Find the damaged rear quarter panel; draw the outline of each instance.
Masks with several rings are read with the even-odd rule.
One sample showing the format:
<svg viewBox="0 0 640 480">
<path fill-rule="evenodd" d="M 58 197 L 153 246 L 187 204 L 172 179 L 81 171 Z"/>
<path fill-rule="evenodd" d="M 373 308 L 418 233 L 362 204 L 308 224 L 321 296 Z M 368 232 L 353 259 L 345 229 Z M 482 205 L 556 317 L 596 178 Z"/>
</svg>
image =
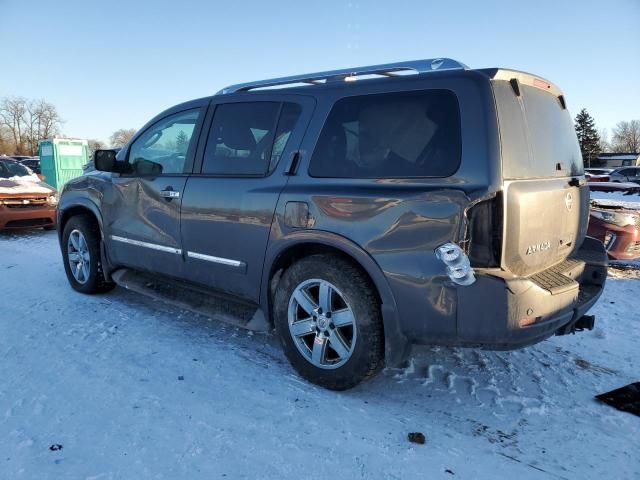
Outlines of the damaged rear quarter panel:
<svg viewBox="0 0 640 480">
<path fill-rule="evenodd" d="M 402 331 L 410 338 L 432 340 L 456 336 L 456 289 L 451 286 L 443 264 L 436 258 L 434 250 L 448 241 L 460 239 L 463 213 L 470 200 L 461 190 L 423 187 L 396 189 L 388 189 L 379 185 L 370 192 L 361 191 L 356 194 L 325 194 L 312 195 L 310 213 L 314 230 L 328 231 L 344 236 L 357 244 L 373 258 L 385 275 L 395 298 L 402 324 Z"/>
</svg>

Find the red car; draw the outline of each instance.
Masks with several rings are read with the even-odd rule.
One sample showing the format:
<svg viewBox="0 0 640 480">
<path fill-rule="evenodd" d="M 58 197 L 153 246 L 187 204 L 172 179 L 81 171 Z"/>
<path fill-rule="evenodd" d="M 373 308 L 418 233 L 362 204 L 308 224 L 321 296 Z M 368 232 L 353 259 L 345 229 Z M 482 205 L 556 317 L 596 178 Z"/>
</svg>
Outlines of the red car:
<svg viewBox="0 0 640 480">
<path fill-rule="evenodd" d="M 26 167 L 15 161 L 6 157 L 0 157 L 0 230 L 42 227 L 46 229 L 55 229 L 56 223 L 56 211 L 58 199 L 56 190 L 43 182 L 40 178 Z"/>
<path fill-rule="evenodd" d="M 610 177 L 608 175 L 604 174 L 594 174 L 585 172 L 585 176 L 588 182 L 608 182 L 610 181 Z"/>
<path fill-rule="evenodd" d="M 640 185 L 632 183 L 598 183 L 589 183 L 591 194 L 591 205 L 588 235 L 597 238 L 603 242 L 610 258 L 618 260 L 630 260 L 640 258 Z"/>
<path fill-rule="evenodd" d="M 601 168 L 586 168 L 584 173 L 586 178 L 588 182 L 610 182 L 610 175 L 611 169 Z"/>
</svg>

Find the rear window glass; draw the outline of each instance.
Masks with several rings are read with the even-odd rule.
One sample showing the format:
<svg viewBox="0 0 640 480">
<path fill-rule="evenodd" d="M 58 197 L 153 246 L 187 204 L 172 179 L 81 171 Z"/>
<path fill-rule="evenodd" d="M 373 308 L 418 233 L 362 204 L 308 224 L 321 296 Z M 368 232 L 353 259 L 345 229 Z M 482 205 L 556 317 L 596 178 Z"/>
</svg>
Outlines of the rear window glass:
<svg viewBox="0 0 640 480">
<path fill-rule="evenodd" d="M 428 90 L 420 91 L 356 96 L 344 98 L 335 103 L 322 130 L 312 157 L 309 172 L 313 177 L 350 178 L 396 178 L 419 177 L 446 177 L 451 175 L 459 168 L 461 152 L 460 115 L 456 96 L 449 90 Z"/>
<path fill-rule="evenodd" d="M 583 163 L 572 119 L 567 109 L 563 109 L 557 97 L 537 87 L 521 85 L 521 104 L 508 82 L 499 81 L 494 84 L 500 126 L 503 162 L 503 177 L 512 179 L 575 176 L 584 174 Z"/>
</svg>

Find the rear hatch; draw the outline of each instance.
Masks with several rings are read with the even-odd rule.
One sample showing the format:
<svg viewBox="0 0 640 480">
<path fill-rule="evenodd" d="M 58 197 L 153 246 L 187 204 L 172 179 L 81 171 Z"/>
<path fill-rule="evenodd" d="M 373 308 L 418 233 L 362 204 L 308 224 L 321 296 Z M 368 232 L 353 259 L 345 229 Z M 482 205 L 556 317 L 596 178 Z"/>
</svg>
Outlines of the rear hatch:
<svg viewBox="0 0 640 480">
<path fill-rule="evenodd" d="M 584 176 L 582 159 L 572 120 L 560 91 L 547 81 L 521 72 L 497 70 L 492 83 L 496 102 L 501 140 L 504 217 L 501 267 L 517 275 L 526 276 L 535 274 L 563 261 L 582 244 L 588 225 L 589 191 Z"/>
</svg>

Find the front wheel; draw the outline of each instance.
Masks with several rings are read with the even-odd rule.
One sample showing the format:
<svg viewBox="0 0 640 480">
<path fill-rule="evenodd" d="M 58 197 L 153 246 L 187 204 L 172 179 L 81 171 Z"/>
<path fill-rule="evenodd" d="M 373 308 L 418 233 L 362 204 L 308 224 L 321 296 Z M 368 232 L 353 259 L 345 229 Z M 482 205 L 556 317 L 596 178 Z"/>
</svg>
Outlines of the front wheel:
<svg viewBox="0 0 640 480">
<path fill-rule="evenodd" d="M 384 353 L 384 337 L 379 302 L 369 279 L 350 262 L 334 255 L 315 255 L 299 260 L 284 272 L 274 298 L 274 319 L 276 329 L 288 359 L 301 376 L 311 382 L 333 390 L 345 390 L 376 374 L 383 367 Z"/>
<path fill-rule="evenodd" d="M 98 226 L 86 215 L 79 215 L 71 218 L 65 225 L 62 237 L 62 250 L 65 272 L 71 287 L 80 292 L 90 294 L 106 292 L 114 288 L 115 284 L 105 280 L 102 268 L 100 254 L 100 234 Z"/>
</svg>

